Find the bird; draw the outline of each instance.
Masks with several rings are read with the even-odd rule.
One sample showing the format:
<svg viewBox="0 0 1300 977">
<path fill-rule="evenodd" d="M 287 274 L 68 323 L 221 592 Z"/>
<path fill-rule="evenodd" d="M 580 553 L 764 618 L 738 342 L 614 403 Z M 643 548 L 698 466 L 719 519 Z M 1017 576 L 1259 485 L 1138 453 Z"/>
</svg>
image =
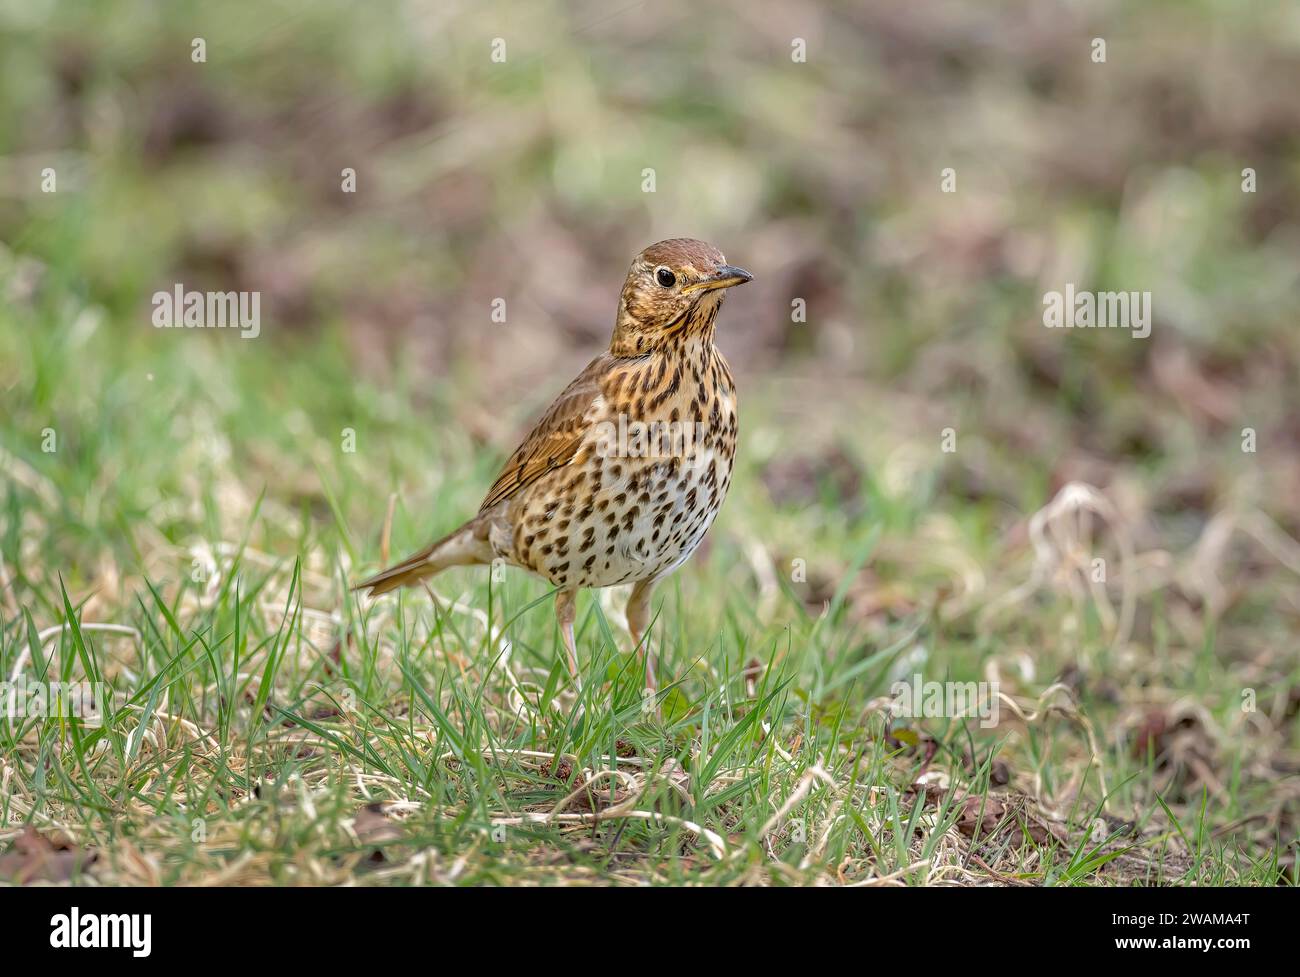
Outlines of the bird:
<svg viewBox="0 0 1300 977">
<path fill-rule="evenodd" d="M 657 663 L 646 636 L 654 586 L 685 563 L 707 534 L 730 488 L 738 436 L 737 394 L 731 368 L 715 344 L 715 324 L 728 289 L 754 279 L 748 271 L 729 264 L 717 248 L 700 240 L 677 238 L 651 244 L 634 257 L 622 286 L 610 344 L 563 390 L 507 460 L 472 518 L 416 553 L 353 586 L 373 597 L 416 583 L 449 568 L 503 562 L 542 577 L 555 587 L 555 611 L 570 676 L 581 689 L 574 633 L 578 591 L 632 583 L 626 614 L 630 636 L 643 661 L 646 690 L 657 691 Z"/>
</svg>

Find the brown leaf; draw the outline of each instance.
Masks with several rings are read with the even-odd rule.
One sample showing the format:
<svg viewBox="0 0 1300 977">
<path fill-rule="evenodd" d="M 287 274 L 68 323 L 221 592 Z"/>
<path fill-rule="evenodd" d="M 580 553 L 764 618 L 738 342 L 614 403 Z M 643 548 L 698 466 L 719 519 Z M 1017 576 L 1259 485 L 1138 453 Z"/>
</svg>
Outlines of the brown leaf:
<svg viewBox="0 0 1300 977">
<path fill-rule="evenodd" d="M 990 773 L 990 782 L 995 786 L 1005 786 L 1010 783 L 1011 777 L 1011 771 L 1009 766 L 1003 759 L 995 759 L 992 765 Z"/>
<path fill-rule="evenodd" d="M 26 884 L 35 881 L 67 882 L 98 859 L 97 853 L 80 848 L 64 837 L 45 837 L 29 824 L 14 841 L 12 849 L 0 856 L 0 879 L 20 884 Z"/>
<path fill-rule="evenodd" d="M 382 804 L 372 803 L 358 811 L 353 820 L 353 829 L 363 843 L 371 845 L 380 845 L 402 838 L 402 831 L 385 815 Z"/>
</svg>

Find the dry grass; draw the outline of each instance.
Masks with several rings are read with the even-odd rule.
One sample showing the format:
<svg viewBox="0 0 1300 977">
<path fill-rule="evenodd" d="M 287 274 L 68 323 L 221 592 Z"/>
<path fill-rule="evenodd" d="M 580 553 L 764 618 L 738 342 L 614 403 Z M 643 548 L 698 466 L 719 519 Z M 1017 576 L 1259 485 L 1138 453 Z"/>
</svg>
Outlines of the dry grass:
<svg viewBox="0 0 1300 977">
<path fill-rule="evenodd" d="M 0 722 L 0 878 L 31 882 L 249 884 L 1270 884 L 1295 880 L 1300 818 L 1300 431 L 1296 428 L 1297 126 L 1295 17 L 1283 1 L 1224 18 L 1213 5 L 1118 4 L 1046 14 L 1037 6 L 793 4 L 707 36 L 685 28 L 691 5 L 656 6 L 535 6 L 525 19 L 492 4 L 260 7 L 243 19 L 196 4 L 67 7 L 0 27 L 0 163 L 11 191 L 0 210 L 0 676 L 104 680 L 117 696 L 102 728 L 61 721 Z M 711 238 L 759 278 L 729 302 L 719 342 L 735 364 L 742 400 L 741 469 L 707 547 L 661 593 L 653 639 L 675 683 L 647 714 L 615 593 L 580 605 L 581 698 L 565 682 L 544 587 L 522 577 L 450 573 L 425 592 L 358 606 L 345 589 L 362 572 L 452 526 L 472 507 L 524 422 L 605 341 L 625 260 L 651 239 L 685 233 Z M 173 284 L 262 293 L 265 330 L 258 341 L 149 328 L 148 296 Z M 1043 329 L 1041 298 L 1063 284 L 1153 291 L 1152 336 Z M 890 717 L 891 683 L 912 678 L 995 683 L 996 727 L 970 716 Z M 486 39 L 507 32 L 512 56 L 499 72 L 486 60 Z M 58 167 L 59 193 L 40 194 L 27 174 Z M 1111 38 L 1106 66 L 1087 60 L 1089 38 Z M 341 167 L 358 167 L 360 192 L 340 194 Z M 508 323 L 488 325 L 491 299 L 508 298 Z M 789 61 L 791 36 L 809 39 L 809 62 Z M 188 62 L 189 39 L 203 35 L 211 60 Z M 957 168 L 958 194 L 939 192 L 942 167 Z M 1244 166 L 1258 170 L 1258 192 L 1240 192 Z M 642 168 L 657 168 L 658 191 L 641 193 Z"/>
</svg>

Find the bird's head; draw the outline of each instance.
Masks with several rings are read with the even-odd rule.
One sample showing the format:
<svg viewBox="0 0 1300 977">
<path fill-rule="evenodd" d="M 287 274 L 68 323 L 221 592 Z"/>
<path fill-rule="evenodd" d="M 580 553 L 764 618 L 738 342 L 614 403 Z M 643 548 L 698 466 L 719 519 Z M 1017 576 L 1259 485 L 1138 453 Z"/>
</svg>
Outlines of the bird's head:
<svg viewBox="0 0 1300 977">
<path fill-rule="evenodd" d="M 611 349 L 616 356 L 637 356 L 653 351 L 672 339 L 698 332 L 711 339 L 714 319 L 726 289 L 752 280 L 752 275 L 743 269 L 729 265 L 721 252 L 705 242 L 682 238 L 662 241 L 647 247 L 633 260 L 622 291 Z"/>
</svg>

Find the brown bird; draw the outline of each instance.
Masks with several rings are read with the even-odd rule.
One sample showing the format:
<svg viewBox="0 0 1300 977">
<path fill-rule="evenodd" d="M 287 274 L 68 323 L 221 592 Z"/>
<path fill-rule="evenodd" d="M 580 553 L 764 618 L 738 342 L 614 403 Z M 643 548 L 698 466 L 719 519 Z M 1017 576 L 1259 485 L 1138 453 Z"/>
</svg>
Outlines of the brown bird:
<svg viewBox="0 0 1300 977">
<path fill-rule="evenodd" d="M 738 430 L 736 390 L 728 365 L 714 344 L 715 322 L 727 288 L 753 280 L 748 271 L 729 265 L 718 249 L 695 239 L 671 239 L 651 245 L 634 258 L 622 290 L 611 343 L 568 385 L 508 460 L 473 518 L 425 549 L 355 586 L 375 596 L 419 581 L 450 567 L 503 562 L 535 572 L 557 586 L 556 612 L 571 674 L 577 682 L 578 670 L 573 631 L 577 590 L 634 583 L 626 613 L 632 639 L 645 656 L 647 688 L 655 689 L 655 664 L 645 637 L 653 586 L 684 563 L 700 544 L 722 504 L 730 484 Z"/>
</svg>

